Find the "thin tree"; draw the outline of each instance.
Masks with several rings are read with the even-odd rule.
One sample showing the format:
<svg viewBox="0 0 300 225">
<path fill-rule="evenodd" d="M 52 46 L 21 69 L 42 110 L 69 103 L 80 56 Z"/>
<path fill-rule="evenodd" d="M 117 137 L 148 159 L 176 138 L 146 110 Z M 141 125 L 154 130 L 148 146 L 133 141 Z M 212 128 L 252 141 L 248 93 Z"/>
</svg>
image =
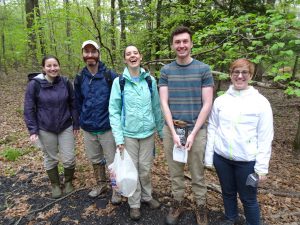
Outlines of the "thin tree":
<svg viewBox="0 0 300 225">
<path fill-rule="evenodd" d="M 26 21 L 27 22 L 26 27 L 27 25 L 28 41 L 29 52 L 28 52 L 27 56 L 30 56 L 27 58 L 32 60 L 31 61 L 32 65 L 37 66 L 38 66 L 37 53 L 36 51 L 37 47 L 37 40 L 36 33 L 34 28 L 35 10 L 35 9 L 38 5 L 38 0 L 25 0 Z"/>
<path fill-rule="evenodd" d="M 51 9 L 50 2 L 51 1 L 47 0 L 47 4 L 45 1 L 45 6 L 46 14 L 49 15 L 50 15 L 48 20 L 49 22 L 49 31 L 51 46 L 54 47 L 54 54 L 57 55 L 58 55 L 56 42 L 55 33 L 54 34 L 55 29 L 53 20 L 53 16 L 51 14 Z"/>
<path fill-rule="evenodd" d="M 2 51 L 0 55 L 0 71 L 1 73 L 1 69 L 3 64 L 3 68 L 6 75 L 7 73 L 6 60 L 5 43 L 5 32 L 4 32 L 6 16 L 6 5 L 5 0 L 3 0 L 3 6 L 4 4 L 3 10 L 0 17 L 2 23 L 1 30 L 1 41 Z"/>
<path fill-rule="evenodd" d="M 71 69 L 71 58 L 72 54 L 71 43 L 71 29 L 70 12 L 70 5 L 69 0 L 64 0 L 64 3 L 66 15 L 66 32 L 67 40 L 66 44 L 67 54 L 67 65 L 69 72 Z"/>
<path fill-rule="evenodd" d="M 121 29 L 120 36 L 120 41 L 123 45 L 124 46 L 119 46 L 122 48 L 127 45 L 125 29 L 126 29 L 126 21 L 125 8 L 123 0 L 118 0 L 119 9 L 120 19 L 121 26 L 120 29 Z"/>
</svg>

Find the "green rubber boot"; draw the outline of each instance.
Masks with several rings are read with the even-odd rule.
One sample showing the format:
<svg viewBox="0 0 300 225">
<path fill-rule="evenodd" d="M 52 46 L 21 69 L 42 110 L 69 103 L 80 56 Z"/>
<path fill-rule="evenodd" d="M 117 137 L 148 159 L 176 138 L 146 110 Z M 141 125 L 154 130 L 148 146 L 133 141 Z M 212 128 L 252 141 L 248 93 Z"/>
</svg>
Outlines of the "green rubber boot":
<svg viewBox="0 0 300 225">
<path fill-rule="evenodd" d="M 73 190 L 74 192 L 74 187 L 72 183 L 72 181 L 74 176 L 75 168 L 64 168 L 65 185 L 65 189 L 64 190 L 66 194 L 71 193 Z"/>
<path fill-rule="evenodd" d="M 60 187 L 60 182 L 59 177 L 58 168 L 57 166 L 50 170 L 47 170 L 47 173 L 51 183 L 52 198 L 60 198 L 62 195 L 62 191 Z"/>
</svg>

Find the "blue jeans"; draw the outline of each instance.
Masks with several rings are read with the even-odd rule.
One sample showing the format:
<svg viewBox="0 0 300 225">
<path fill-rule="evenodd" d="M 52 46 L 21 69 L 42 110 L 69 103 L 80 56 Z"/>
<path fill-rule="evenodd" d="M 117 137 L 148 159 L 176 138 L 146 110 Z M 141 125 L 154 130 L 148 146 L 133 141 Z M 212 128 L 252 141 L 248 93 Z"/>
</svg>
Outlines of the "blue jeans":
<svg viewBox="0 0 300 225">
<path fill-rule="evenodd" d="M 257 188 L 246 186 L 246 180 L 248 175 L 254 172 L 255 161 L 244 162 L 240 161 L 235 161 L 227 159 L 215 153 L 213 161 L 221 186 L 225 212 L 225 216 L 230 220 L 234 221 L 238 217 L 238 213 L 237 194 L 238 193 L 240 198 L 243 205 L 245 215 L 246 219 L 247 225 L 260 225 L 260 214 L 259 205 L 257 199 Z"/>
</svg>

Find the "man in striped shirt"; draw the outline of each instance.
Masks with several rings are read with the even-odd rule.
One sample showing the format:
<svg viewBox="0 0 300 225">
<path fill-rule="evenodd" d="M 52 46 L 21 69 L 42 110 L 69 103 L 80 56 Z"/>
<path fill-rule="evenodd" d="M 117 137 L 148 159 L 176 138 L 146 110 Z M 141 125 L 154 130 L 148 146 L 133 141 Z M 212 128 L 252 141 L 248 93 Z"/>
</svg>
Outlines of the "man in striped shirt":
<svg viewBox="0 0 300 225">
<path fill-rule="evenodd" d="M 174 30 L 171 35 L 171 45 L 172 49 L 176 54 L 176 60 L 173 62 L 164 66 L 161 70 L 161 76 L 159 82 L 159 89 L 162 108 L 165 116 L 166 124 L 163 131 L 164 133 L 164 149 L 171 177 L 172 187 L 173 203 L 166 218 L 166 224 L 178 224 L 179 216 L 183 213 L 182 204 L 185 190 L 184 175 L 184 168 L 185 164 L 173 160 L 173 149 L 174 145 L 179 146 L 183 145 L 188 154 L 187 164 L 192 176 L 192 188 L 197 206 L 195 211 L 198 224 L 207 224 L 206 192 L 207 191 L 204 179 L 204 170 L 203 159 L 206 141 L 206 133 L 205 122 L 212 106 L 213 98 L 213 89 L 214 83 L 210 68 L 209 66 L 191 57 L 191 50 L 193 46 L 192 39 L 192 34 L 189 28 L 181 26 Z M 184 126 L 186 133 L 186 139 L 184 144 L 176 132 L 176 126 L 178 123 Z"/>
</svg>

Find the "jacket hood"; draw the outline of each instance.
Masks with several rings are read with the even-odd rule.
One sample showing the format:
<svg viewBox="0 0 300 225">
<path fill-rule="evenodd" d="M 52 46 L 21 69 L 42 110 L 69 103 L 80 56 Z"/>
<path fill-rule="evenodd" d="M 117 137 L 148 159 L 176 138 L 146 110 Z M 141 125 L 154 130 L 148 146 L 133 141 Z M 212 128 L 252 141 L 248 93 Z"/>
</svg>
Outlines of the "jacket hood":
<svg viewBox="0 0 300 225">
<path fill-rule="evenodd" d="M 145 79 L 145 77 L 150 76 L 149 72 L 148 71 L 147 73 L 145 69 L 141 67 L 140 70 L 140 79 Z M 128 80 L 131 81 L 131 76 L 129 71 L 127 67 L 126 66 L 123 72 L 123 77 Z"/>
<path fill-rule="evenodd" d="M 248 87 L 250 88 L 243 90 L 238 90 L 234 89 L 233 85 L 230 85 L 229 89 L 225 92 L 228 94 L 234 96 L 239 96 L 241 97 L 251 95 L 258 94 L 258 90 L 257 90 L 251 86 Z"/>
<path fill-rule="evenodd" d="M 59 82 L 60 82 L 61 78 L 61 76 L 60 75 L 56 77 L 55 78 L 53 82 L 53 83 L 48 82 L 48 80 L 46 79 L 44 74 L 42 73 L 39 74 L 32 78 L 28 78 L 31 80 L 35 80 L 37 82 L 42 86 L 40 87 L 49 87 L 54 85 L 52 84 L 55 84 Z"/>
<path fill-rule="evenodd" d="M 82 73 L 83 74 L 90 78 L 92 77 L 96 78 L 100 78 L 102 73 L 102 72 L 106 70 L 106 66 L 103 62 L 99 61 L 98 62 L 98 69 L 97 73 L 93 76 L 89 71 L 87 67 L 87 66 L 83 68 Z"/>
</svg>

